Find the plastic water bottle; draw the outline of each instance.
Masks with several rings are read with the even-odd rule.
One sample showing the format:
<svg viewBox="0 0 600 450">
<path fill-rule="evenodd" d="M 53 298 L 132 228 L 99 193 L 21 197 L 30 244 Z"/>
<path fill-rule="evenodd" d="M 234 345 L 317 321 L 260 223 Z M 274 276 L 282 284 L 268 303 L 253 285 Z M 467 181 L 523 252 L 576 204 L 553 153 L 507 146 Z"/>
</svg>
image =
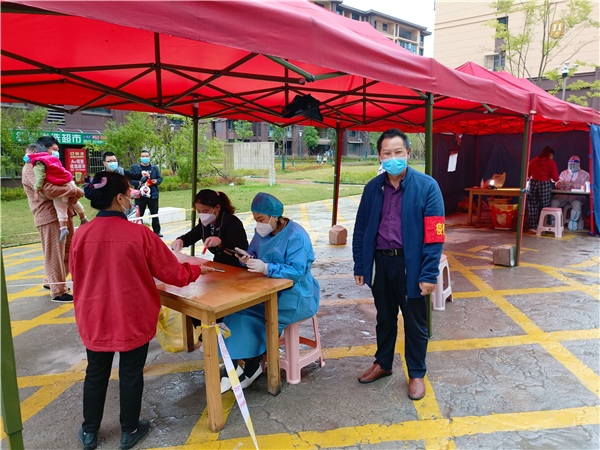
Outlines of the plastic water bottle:
<svg viewBox="0 0 600 450">
<path fill-rule="evenodd" d="M 590 183 L 591 182 L 587 181 L 585 183 L 585 192 L 589 193 L 590 191 Z"/>
<path fill-rule="evenodd" d="M 480 188 L 484 188 L 484 181 L 482 177 L 480 184 Z"/>
</svg>

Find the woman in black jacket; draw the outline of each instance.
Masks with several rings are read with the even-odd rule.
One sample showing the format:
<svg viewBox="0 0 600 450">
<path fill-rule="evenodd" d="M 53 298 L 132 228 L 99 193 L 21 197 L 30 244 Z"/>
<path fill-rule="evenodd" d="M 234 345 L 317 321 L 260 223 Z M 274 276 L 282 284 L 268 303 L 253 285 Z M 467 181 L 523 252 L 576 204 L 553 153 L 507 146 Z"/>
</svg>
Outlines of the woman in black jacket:
<svg viewBox="0 0 600 450">
<path fill-rule="evenodd" d="M 178 251 L 195 243 L 202 240 L 206 249 L 213 253 L 215 262 L 238 267 L 242 267 L 237 257 L 227 251 L 238 247 L 244 250 L 248 248 L 247 236 L 243 224 L 234 214 L 235 210 L 226 194 L 208 189 L 198 191 L 194 199 L 194 206 L 199 215 L 200 223 L 189 232 L 173 241 L 171 245 L 172 249 Z"/>
</svg>

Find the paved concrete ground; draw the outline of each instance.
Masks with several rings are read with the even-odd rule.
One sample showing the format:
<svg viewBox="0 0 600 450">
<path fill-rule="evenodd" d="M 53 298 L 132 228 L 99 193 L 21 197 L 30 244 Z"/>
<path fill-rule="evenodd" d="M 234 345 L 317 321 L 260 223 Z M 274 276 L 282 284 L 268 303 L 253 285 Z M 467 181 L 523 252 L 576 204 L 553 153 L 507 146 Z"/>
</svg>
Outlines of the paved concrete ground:
<svg viewBox="0 0 600 450">
<path fill-rule="evenodd" d="M 326 367 L 314 363 L 302 370 L 302 383 L 289 386 L 282 371 L 282 392 L 277 398 L 268 394 L 264 375 L 245 392 L 260 448 L 441 449 L 596 449 L 600 447 L 599 242 L 581 233 L 565 233 L 564 238 L 525 236 L 521 268 L 498 267 L 491 264 L 491 247 L 514 242 L 516 234 L 484 226 L 466 227 L 464 214 L 449 218 L 445 251 L 450 264 L 453 299 L 442 312 L 433 312 L 434 337 L 429 345 L 427 395 L 419 402 L 408 400 L 402 339 L 399 335 L 393 376 L 365 386 L 358 383 L 356 378 L 372 364 L 375 350 L 375 313 L 369 289 L 356 286 L 352 276 L 351 245 L 335 247 L 327 244 L 332 201 L 287 206 L 285 214 L 302 224 L 310 232 L 317 260 L 312 269 L 321 286 L 321 305 L 318 317 Z M 24 425 L 25 446 L 29 449 L 80 449 L 76 434 L 81 424 L 82 390 L 86 355 L 76 329 L 72 305 L 55 305 L 42 288 L 43 260 L 38 244 L 4 250 Z M 253 447 L 240 412 L 230 392 L 223 396 L 227 426 L 217 435 L 208 429 L 201 353 L 166 353 L 154 338 L 147 361 L 142 417 L 152 420 L 152 432 L 137 448 L 195 449 Z M 118 384 L 116 371 L 110 384 L 100 438 L 100 449 L 118 448 L 120 435 L 118 420 Z M 359 197 L 345 197 L 340 200 L 341 222 L 351 233 Z M 187 230 L 188 224 L 180 223 L 163 227 L 167 243 Z M 239 214 L 250 234 L 254 226 L 248 213 Z M 310 335 L 308 324 L 301 326 Z"/>
</svg>

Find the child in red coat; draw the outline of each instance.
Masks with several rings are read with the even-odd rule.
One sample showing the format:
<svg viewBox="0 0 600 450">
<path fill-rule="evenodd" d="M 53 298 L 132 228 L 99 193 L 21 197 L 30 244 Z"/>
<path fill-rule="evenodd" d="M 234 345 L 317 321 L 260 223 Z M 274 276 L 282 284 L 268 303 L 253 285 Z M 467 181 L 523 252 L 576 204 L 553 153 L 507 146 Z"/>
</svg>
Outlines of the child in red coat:
<svg viewBox="0 0 600 450">
<path fill-rule="evenodd" d="M 57 185 L 71 184 L 75 187 L 72 174 L 63 167 L 58 157 L 58 153 L 51 155 L 43 151 L 39 151 L 41 146 L 34 144 L 30 144 L 25 151 L 24 161 L 29 162 L 33 164 L 35 178 L 34 193 L 34 197 L 35 201 L 39 201 L 39 193 L 42 189 L 43 185 L 46 180 L 52 184 Z M 60 197 L 52 200 L 59 220 L 61 234 L 59 239 L 62 243 L 69 233 L 67 226 L 69 197 Z M 81 224 L 87 223 L 88 219 L 85 215 L 84 208 L 80 202 L 76 201 L 72 206 L 79 216 Z"/>
</svg>

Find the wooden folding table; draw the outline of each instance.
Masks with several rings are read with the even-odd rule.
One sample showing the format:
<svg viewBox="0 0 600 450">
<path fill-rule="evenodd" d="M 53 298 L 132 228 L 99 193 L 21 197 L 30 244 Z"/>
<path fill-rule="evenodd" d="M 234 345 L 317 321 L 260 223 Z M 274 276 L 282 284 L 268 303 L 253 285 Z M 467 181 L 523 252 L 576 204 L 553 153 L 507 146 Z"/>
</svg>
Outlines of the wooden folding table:
<svg viewBox="0 0 600 450">
<path fill-rule="evenodd" d="M 217 319 L 257 304 L 264 303 L 266 318 L 268 391 L 274 395 L 278 395 L 281 388 L 280 383 L 277 292 L 293 286 L 293 281 L 286 279 L 269 278 L 261 274 L 251 273 L 244 269 L 206 261 L 207 266 L 223 269 L 225 273 L 217 272 L 202 276 L 191 286 L 181 288 L 164 284 L 156 284 L 160 293 L 162 305 L 182 313 L 183 335 L 184 346 L 189 352 L 194 348 L 192 317 L 201 320 L 203 324 L 214 324 Z M 202 328 L 209 428 L 216 433 L 224 427 L 220 389 L 218 344 L 216 330 L 212 328 Z"/>
<path fill-rule="evenodd" d="M 483 195 L 504 196 L 508 196 L 519 197 L 520 193 L 520 188 L 498 188 L 493 189 L 485 188 L 473 187 L 465 189 L 469 192 L 468 224 L 472 224 L 473 195 L 478 195 L 477 217 L 477 221 L 480 222 L 481 220 L 481 211 L 482 197 Z"/>
</svg>

